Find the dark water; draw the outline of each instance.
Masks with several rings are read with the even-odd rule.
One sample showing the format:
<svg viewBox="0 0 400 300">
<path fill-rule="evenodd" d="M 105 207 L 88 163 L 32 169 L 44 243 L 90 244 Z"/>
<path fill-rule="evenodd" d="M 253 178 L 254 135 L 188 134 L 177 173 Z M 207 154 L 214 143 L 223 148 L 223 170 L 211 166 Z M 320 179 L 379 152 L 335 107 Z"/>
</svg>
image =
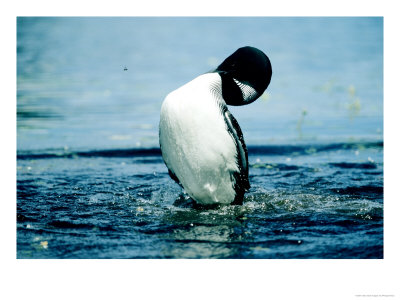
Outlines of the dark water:
<svg viewBox="0 0 400 300">
<path fill-rule="evenodd" d="M 250 147 L 250 179 L 253 187 L 246 196 L 244 206 L 229 206 L 210 209 L 196 208 L 168 176 L 158 149 L 132 149 L 66 153 L 26 152 L 18 155 L 18 208 L 17 212 L 18 258 L 383 258 L 383 181 L 382 142 L 317 145 L 256 147 Z"/>
<path fill-rule="evenodd" d="M 383 18 L 17 18 L 17 258 L 383 258 Z M 246 194 L 243 206 L 228 206 L 207 209 L 196 207 L 169 177 L 158 147 L 158 124 L 161 102 L 167 93 L 198 75 L 211 69 L 237 48 L 246 45 L 253 45 L 265 51 L 271 59 L 274 72 L 270 87 L 260 99 L 251 105 L 230 109 L 241 125 L 249 150 L 251 190 Z"/>
</svg>

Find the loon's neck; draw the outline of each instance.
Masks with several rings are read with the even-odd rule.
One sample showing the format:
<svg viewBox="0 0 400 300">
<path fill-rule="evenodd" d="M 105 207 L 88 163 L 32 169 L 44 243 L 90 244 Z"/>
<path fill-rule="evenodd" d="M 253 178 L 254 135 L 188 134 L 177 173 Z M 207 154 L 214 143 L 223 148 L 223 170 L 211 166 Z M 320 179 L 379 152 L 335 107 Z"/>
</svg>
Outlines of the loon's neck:
<svg viewBox="0 0 400 300">
<path fill-rule="evenodd" d="M 204 74 L 199 76 L 195 79 L 196 83 L 197 84 L 201 87 L 204 88 L 210 92 L 218 102 L 221 102 L 225 104 L 225 102 L 222 96 L 222 80 L 219 74 L 217 73 L 206 73 Z"/>
</svg>

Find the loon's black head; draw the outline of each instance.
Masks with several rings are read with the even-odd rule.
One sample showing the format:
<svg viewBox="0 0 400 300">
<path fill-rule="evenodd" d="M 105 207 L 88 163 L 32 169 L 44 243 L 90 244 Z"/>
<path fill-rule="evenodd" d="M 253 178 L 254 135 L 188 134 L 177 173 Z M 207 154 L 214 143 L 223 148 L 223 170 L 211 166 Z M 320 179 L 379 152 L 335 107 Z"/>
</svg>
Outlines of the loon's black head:
<svg viewBox="0 0 400 300">
<path fill-rule="evenodd" d="M 261 51 L 256 48 L 247 46 L 238 49 L 221 63 L 214 72 L 219 73 L 222 79 L 222 96 L 227 104 L 236 106 L 248 104 L 256 100 L 266 89 L 270 82 L 272 74 L 272 68 L 269 58 Z"/>
</svg>

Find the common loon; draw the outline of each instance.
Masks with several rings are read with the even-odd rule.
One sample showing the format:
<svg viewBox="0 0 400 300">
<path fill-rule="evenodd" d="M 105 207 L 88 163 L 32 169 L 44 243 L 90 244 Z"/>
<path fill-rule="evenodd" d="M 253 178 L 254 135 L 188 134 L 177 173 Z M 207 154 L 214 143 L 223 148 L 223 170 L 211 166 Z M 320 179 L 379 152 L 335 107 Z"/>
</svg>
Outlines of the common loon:
<svg viewBox="0 0 400 300">
<path fill-rule="evenodd" d="M 198 203 L 203 205 L 214 204 L 242 204 L 244 194 L 250 187 L 248 175 L 249 171 L 247 150 L 241 129 L 237 121 L 229 111 L 227 105 L 239 106 L 248 104 L 256 100 L 267 88 L 271 80 L 272 70 L 269 58 L 257 48 L 247 46 L 238 49 L 221 63 L 214 71 L 203 74 L 168 94 L 162 104 L 159 129 L 159 139 L 162 156 L 172 178 L 184 188 L 188 195 Z"/>
</svg>

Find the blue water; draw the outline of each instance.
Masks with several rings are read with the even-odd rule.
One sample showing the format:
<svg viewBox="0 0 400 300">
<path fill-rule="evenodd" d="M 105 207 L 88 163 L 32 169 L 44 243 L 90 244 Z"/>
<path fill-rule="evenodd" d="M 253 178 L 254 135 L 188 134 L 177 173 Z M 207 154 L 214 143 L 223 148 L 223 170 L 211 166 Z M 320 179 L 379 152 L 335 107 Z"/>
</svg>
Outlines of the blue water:
<svg viewBox="0 0 400 300">
<path fill-rule="evenodd" d="M 383 258 L 383 18 L 17 18 L 17 258 Z M 262 49 L 270 58 L 273 70 L 272 81 L 265 94 L 249 106 L 229 108 L 241 126 L 249 150 L 251 190 L 245 195 L 244 205 L 204 209 L 198 208 L 169 177 L 158 147 L 158 126 L 160 106 L 166 94 L 199 75 L 216 67 L 226 57 L 244 44 Z"/>
</svg>

